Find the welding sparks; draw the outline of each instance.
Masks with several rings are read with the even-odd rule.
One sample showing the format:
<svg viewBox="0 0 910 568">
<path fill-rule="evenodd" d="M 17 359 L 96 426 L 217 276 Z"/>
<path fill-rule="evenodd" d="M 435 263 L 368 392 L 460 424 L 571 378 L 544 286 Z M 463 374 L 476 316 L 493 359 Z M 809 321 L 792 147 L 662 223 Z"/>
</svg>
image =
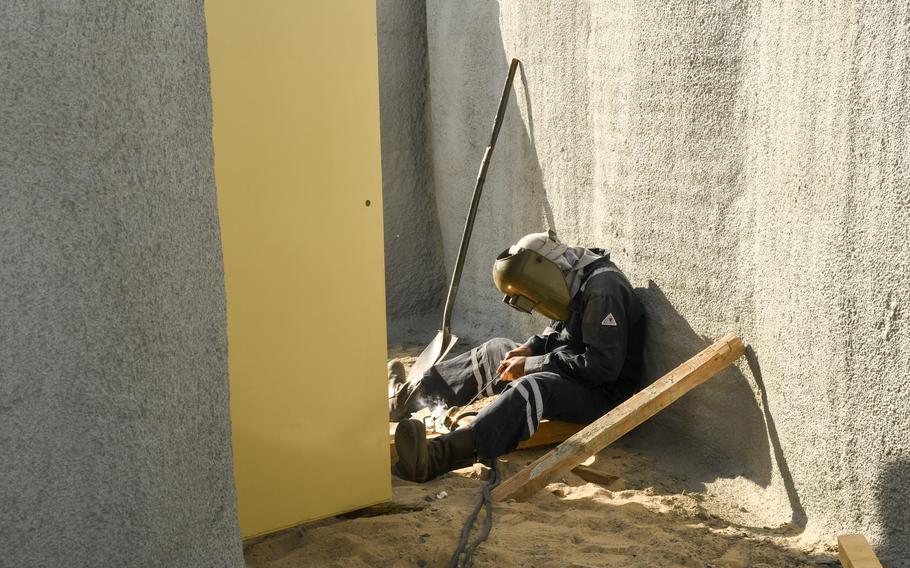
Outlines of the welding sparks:
<svg viewBox="0 0 910 568">
<path fill-rule="evenodd" d="M 438 432 L 445 431 L 445 418 L 447 413 L 448 407 L 441 399 L 437 398 L 429 399 L 422 397 L 417 401 L 421 409 L 411 414 L 411 418 L 422 421 L 428 430 Z"/>
</svg>

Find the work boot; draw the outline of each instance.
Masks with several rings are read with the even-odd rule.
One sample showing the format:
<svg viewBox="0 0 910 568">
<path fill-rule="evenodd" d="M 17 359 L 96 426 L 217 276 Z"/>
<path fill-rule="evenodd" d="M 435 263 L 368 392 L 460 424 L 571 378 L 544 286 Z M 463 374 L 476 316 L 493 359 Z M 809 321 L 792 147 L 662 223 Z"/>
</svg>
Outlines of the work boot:
<svg viewBox="0 0 910 568">
<path fill-rule="evenodd" d="M 405 407 L 409 398 L 410 391 L 409 386 L 406 380 L 406 372 L 403 363 L 398 359 L 394 359 L 388 363 L 388 369 L 387 373 L 388 381 L 388 397 L 389 421 L 398 421 L 409 416 L 410 412 L 405 412 Z"/>
<path fill-rule="evenodd" d="M 405 381 L 394 385 L 394 393 L 390 394 L 388 402 L 389 406 L 389 420 L 395 422 L 409 418 L 413 412 L 415 412 L 427 405 L 424 395 L 424 389 L 422 379 L 415 382 L 409 382 Z M 392 379 L 390 379 L 390 389 L 393 388 L 391 383 Z"/>
<path fill-rule="evenodd" d="M 400 422 L 395 432 L 395 443 L 398 460 L 393 472 L 400 478 L 421 483 L 431 480 L 449 471 L 472 465 L 476 460 L 473 428 L 463 427 L 428 441 L 424 424 L 417 420 L 409 419 Z"/>
<path fill-rule="evenodd" d="M 406 381 L 406 370 L 401 360 L 397 359 L 393 359 L 387 363 L 388 391 L 388 395 L 390 399 L 397 394 L 399 386 Z"/>
</svg>

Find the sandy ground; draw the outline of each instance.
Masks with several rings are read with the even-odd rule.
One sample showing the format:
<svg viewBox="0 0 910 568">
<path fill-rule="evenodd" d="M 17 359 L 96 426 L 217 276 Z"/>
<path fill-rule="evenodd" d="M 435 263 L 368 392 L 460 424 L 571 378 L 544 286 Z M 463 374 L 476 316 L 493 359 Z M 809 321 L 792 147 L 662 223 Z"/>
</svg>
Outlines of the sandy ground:
<svg viewBox="0 0 910 568">
<path fill-rule="evenodd" d="M 628 441 L 621 441 L 597 455 L 587 466 L 598 475 L 586 474 L 587 482 L 573 472 L 525 502 L 508 502 L 495 506 L 493 532 L 476 554 L 474 566 L 560 568 L 616 566 L 752 567 L 840 566 L 833 544 L 804 545 L 792 527 L 753 527 L 743 523 L 744 509 L 713 501 L 704 493 L 692 490 L 684 477 L 668 474 L 649 458 L 637 453 Z M 478 465 L 421 485 L 394 479 L 391 504 L 311 523 L 245 544 L 245 559 L 250 568 L 351 567 L 447 567 L 466 517 L 478 497 L 486 468 Z M 519 451 L 500 459 L 500 466 L 507 475 L 540 456 L 546 449 Z M 391 355 L 413 352 L 413 345 L 393 349 Z"/>
</svg>

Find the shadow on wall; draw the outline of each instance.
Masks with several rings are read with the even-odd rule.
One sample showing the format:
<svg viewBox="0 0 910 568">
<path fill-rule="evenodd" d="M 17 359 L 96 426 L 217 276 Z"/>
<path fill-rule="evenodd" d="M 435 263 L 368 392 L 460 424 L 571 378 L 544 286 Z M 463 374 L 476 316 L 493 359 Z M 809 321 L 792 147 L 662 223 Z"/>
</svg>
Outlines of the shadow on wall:
<svg viewBox="0 0 910 568">
<path fill-rule="evenodd" d="M 391 320 L 412 319 L 440 311 L 447 282 L 444 274 L 440 228 L 434 202 L 431 163 L 426 119 L 428 76 L 425 3 L 421 0 L 379 0 L 377 6 L 383 207 L 387 317 Z M 390 333 L 396 331 L 397 325 L 389 325 Z"/>
<path fill-rule="evenodd" d="M 877 488 L 877 498 L 878 510 L 884 532 L 881 542 L 876 548 L 876 552 L 883 564 L 897 568 L 910 568 L 910 498 L 907 490 L 910 485 L 910 456 L 904 455 L 886 465 Z"/>
<path fill-rule="evenodd" d="M 454 99 L 444 93 L 431 92 L 434 108 L 432 129 L 436 132 L 436 138 L 445 138 L 444 147 L 435 148 L 440 152 L 453 150 L 452 155 L 437 156 L 444 171 L 449 165 L 460 164 L 459 179 L 453 184 L 449 172 L 435 172 L 444 179 L 436 184 L 439 191 L 449 193 L 437 196 L 440 222 L 448 236 L 447 271 L 451 270 L 459 240 L 460 236 L 480 161 L 487 143 L 504 82 L 512 57 L 521 58 L 522 53 L 506 53 L 500 26 L 500 6 L 495 1 L 471 7 L 477 13 L 463 37 L 470 37 L 470 41 L 458 47 L 457 66 L 431 69 L 431 73 L 450 73 L 449 82 L 461 84 L 461 91 L 469 94 L 470 100 Z M 459 298 L 472 297 L 495 303 L 501 298 L 490 277 L 490 267 L 496 255 L 523 235 L 548 229 L 558 230 L 546 193 L 536 145 L 532 89 L 523 61 L 516 76 L 479 205 L 474 231 L 466 259 L 465 272 Z M 489 309 L 478 310 L 476 301 L 455 304 L 456 326 L 482 337 L 490 335 L 525 335 L 547 325 L 543 320 L 531 320 L 512 310 L 503 310 L 491 318 Z M 457 119 L 465 115 L 478 117 L 465 123 L 446 123 L 449 118 Z M 456 110 L 458 105 L 470 107 L 467 112 Z M 462 160 L 456 155 L 463 152 Z"/>
<path fill-rule="evenodd" d="M 538 156 L 534 131 L 533 105 L 531 100 L 529 83 L 523 63 L 520 67 L 521 79 L 521 91 L 525 105 L 526 111 L 527 129 L 522 128 L 520 136 L 520 148 L 523 154 L 529 158 L 525 161 L 531 165 L 531 182 L 528 188 L 531 198 L 528 200 L 529 204 L 540 203 L 542 207 L 547 226 L 539 229 L 551 229 L 558 232 L 553 211 L 543 186 L 543 179 Z M 538 229 L 529 227 L 527 233 Z M 532 207 L 530 212 L 534 213 L 536 208 Z M 518 106 L 514 102 L 512 106 Z"/>
<path fill-rule="evenodd" d="M 751 347 L 747 347 L 747 361 L 759 392 L 760 404 L 747 377 L 736 367 L 731 367 L 684 397 L 641 429 L 640 436 L 658 441 L 662 448 L 681 446 L 687 451 L 661 451 L 668 467 L 688 473 L 690 480 L 696 483 L 706 483 L 721 479 L 743 477 L 765 488 L 770 485 L 772 477 L 772 450 L 784 485 L 791 511 L 790 528 L 792 532 L 802 532 L 807 520 L 780 444 L 775 424 L 770 412 L 758 361 Z M 645 383 L 651 383 L 715 341 L 697 334 L 673 306 L 656 283 L 649 281 L 648 287 L 636 289 L 646 309 L 648 319 L 644 361 Z"/>
<path fill-rule="evenodd" d="M 512 56 L 505 52 L 499 22 L 499 4 L 494 2 L 479 4 L 463 44 L 451 46 L 453 60 L 472 64 L 428 67 L 425 3 L 400 3 L 384 1 L 378 3 L 382 134 L 383 183 L 386 256 L 387 304 L 390 336 L 420 335 L 438 326 L 454 262 L 477 173 Z M 469 247 L 459 297 L 474 296 L 498 298 L 488 273 L 496 254 L 524 234 L 555 227 L 552 210 L 548 204 L 534 140 L 533 112 L 528 78 L 522 68 L 515 80 L 479 206 L 473 236 Z M 474 336 L 485 337 L 507 322 L 511 328 L 522 327 L 506 309 L 496 323 L 465 312 L 466 302 L 455 302 L 455 328 L 471 329 Z M 437 93 L 430 105 L 426 102 L 435 94 L 426 90 L 428 75 L 447 74 L 447 80 L 460 85 L 468 97 L 451 97 L 451 88 Z M 446 233 L 445 250 L 440 242 L 440 231 Z M 434 9 L 446 11 L 450 7 L 441 4 Z M 463 121 L 464 114 L 478 119 Z M 412 27 L 401 30 L 404 20 Z M 420 112 L 427 103 L 427 113 Z"/>
<path fill-rule="evenodd" d="M 774 418 L 771 413 L 766 389 L 757 356 L 750 344 L 746 349 L 746 359 L 754 380 L 758 388 L 761 399 L 761 407 L 767 428 L 768 436 L 771 443 L 775 458 L 787 495 L 792 512 L 791 523 L 794 527 L 804 528 L 808 520 L 806 513 L 799 499 L 788 463 L 784 455 Z"/>
<path fill-rule="evenodd" d="M 534 123 L 529 81 L 522 62 L 509 99 L 506 112 L 486 181 L 478 218 L 483 214 L 491 226 L 501 226 L 503 220 L 511 218 L 532 222 L 510 229 L 522 231 L 520 237 L 528 232 L 544 229 L 539 224 L 541 217 L 545 217 L 550 227 L 555 230 L 552 210 L 547 201 L 534 135 Z M 474 95 L 474 100 L 468 103 L 481 117 L 480 122 L 491 128 L 504 81 L 513 56 L 521 59 L 521 53 L 511 55 L 506 53 L 500 26 L 499 3 L 491 2 L 484 5 L 475 21 L 489 23 L 489 30 L 473 32 L 471 49 L 477 64 L 466 71 L 466 74 L 482 73 L 486 76 L 465 76 L 462 82 L 478 87 L 466 90 Z M 470 203 L 470 193 L 485 146 L 489 142 L 490 129 L 484 128 L 479 131 L 469 133 L 468 169 L 464 170 L 465 204 Z M 450 212 L 462 219 L 467 210 Z M 526 116 L 522 115 L 519 100 L 525 104 Z M 506 210 L 510 211 L 508 215 L 497 214 Z M 514 236 L 507 231 L 507 237 Z"/>
</svg>

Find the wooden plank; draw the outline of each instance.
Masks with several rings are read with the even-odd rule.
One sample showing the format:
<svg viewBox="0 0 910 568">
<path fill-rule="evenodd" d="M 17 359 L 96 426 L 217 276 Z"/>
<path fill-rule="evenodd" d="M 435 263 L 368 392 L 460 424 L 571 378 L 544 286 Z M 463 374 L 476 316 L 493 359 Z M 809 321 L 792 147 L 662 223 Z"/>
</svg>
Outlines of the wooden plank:
<svg viewBox="0 0 910 568">
<path fill-rule="evenodd" d="M 561 443 L 585 427 L 584 424 L 556 421 L 542 420 L 536 433 L 531 438 L 520 443 L 517 449 L 524 449 L 556 444 Z M 390 454 L 393 461 L 397 458 L 394 441 L 394 434 L 397 423 L 389 423 L 390 449 Z M 441 434 L 430 432 L 427 436 L 428 440 L 434 438 Z"/>
<path fill-rule="evenodd" d="M 861 534 L 838 535 L 838 540 L 839 558 L 844 568 L 882 568 L 882 566 L 869 544 L 866 538 Z"/>
<path fill-rule="evenodd" d="M 511 498 L 520 499 L 530 496 L 544 487 L 554 479 L 564 474 L 621 437 L 729 365 L 744 354 L 744 347 L 740 339 L 732 332 L 725 336 L 571 437 L 556 448 L 532 463 L 504 482 L 492 492 L 494 499 L 499 501 Z"/>
</svg>

